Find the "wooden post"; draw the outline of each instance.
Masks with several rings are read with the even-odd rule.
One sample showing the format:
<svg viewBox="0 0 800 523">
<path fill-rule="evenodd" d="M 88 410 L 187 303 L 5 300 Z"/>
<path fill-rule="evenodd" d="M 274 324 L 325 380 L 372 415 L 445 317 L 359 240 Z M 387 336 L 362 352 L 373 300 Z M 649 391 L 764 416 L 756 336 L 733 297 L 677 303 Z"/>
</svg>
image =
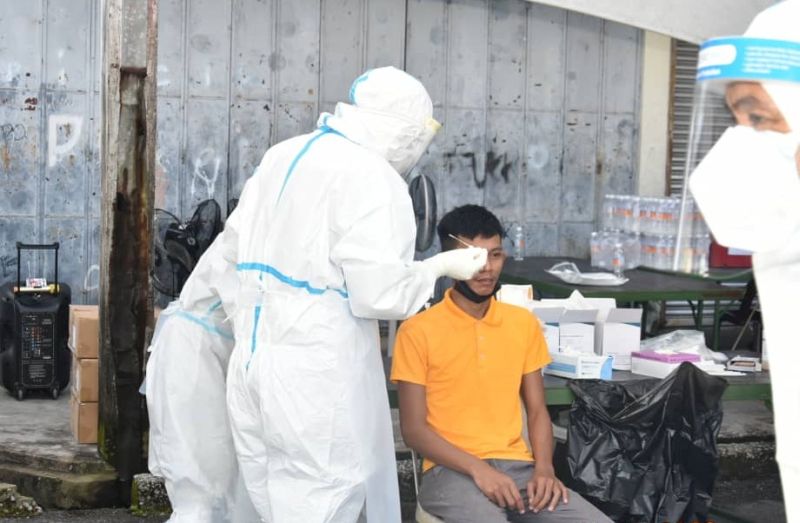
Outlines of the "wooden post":
<svg viewBox="0 0 800 523">
<path fill-rule="evenodd" d="M 102 174 L 100 294 L 100 373 L 98 449 L 103 457 L 116 468 L 119 475 L 121 501 L 129 505 L 132 476 L 146 469 L 146 439 L 147 421 L 145 401 L 138 391 L 143 378 L 144 354 L 152 321 L 152 300 L 150 278 L 156 127 L 156 70 L 157 0 L 105 0 L 103 7 L 104 44 L 103 49 L 102 146 L 101 169 Z"/>
</svg>

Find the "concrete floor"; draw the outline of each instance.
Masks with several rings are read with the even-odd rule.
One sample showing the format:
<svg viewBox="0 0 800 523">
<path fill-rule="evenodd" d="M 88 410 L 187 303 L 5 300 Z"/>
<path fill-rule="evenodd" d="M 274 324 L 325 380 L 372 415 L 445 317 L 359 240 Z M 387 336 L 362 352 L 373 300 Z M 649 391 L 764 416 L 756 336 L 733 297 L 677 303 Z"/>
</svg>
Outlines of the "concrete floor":
<svg viewBox="0 0 800 523">
<path fill-rule="evenodd" d="M 715 493 L 715 506 L 736 517 L 714 515 L 715 523 L 750 521 L 785 522 L 778 476 L 771 461 L 772 419 L 770 411 L 760 402 L 727 402 L 724 407 L 725 415 L 719 439 L 720 445 L 744 460 L 745 465 L 728 477 L 720 477 Z M 78 468 L 103 466 L 94 445 L 80 445 L 73 442 L 69 426 L 69 398 L 66 393 L 56 401 L 45 397 L 26 399 L 20 403 L 0 388 L 0 460 L 9 453 L 30 455 L 31 459 L 44 464 L 53 463 L 63 466 L 73 463 Z M 48 510 L 34 521 L 49 522 L 162 521 L 166 518 L 140 518 L 132 516 L 125 508 L 117 509 L 77 510 L 66 511 Z M 767 455 L 752 455 L 753 442 L 766 444 Z M 396 427 L 395 433 L 398 450 L 404 448 L 397 424 L 397 413 L 393 411 Z M 761 471 L 756 477 L 752 477 L 754 467 Z M 0 519 L 11 522 L 20 520 Z"/>
<path fill-rule="evenodd" d="M 67 467 L 71 464 L 81 464 L 85 467 L 104 467 L 104 463 L 100 458 L 94 444 L 77 444 L 72 437 L 70 426 L 70 410 L 69 389 L 65 390 L 57 400 L 50 399 L 48 395 L 32 396 L 19 402 L 4 389 L 0 388 L 0 459 L 9 454 L 34 456 L 41 462 L 48 462 L 63 465 Z"/>
</svg>

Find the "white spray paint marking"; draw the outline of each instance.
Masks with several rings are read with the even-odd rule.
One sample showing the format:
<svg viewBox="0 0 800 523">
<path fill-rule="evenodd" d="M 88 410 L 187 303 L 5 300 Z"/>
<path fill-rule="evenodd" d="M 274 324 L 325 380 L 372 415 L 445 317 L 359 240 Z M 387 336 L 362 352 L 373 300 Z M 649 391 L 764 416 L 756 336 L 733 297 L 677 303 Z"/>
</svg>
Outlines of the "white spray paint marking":
<svg viewBox="0 0 800 523">
<path fill-rule="evenodd" d="M 94 264 L 90 266 L 85 276 L 84 281 L 83 288 L 83 292 L 87 293 L 99 289 L 99 265 Z M 88 283 L 92 280 L 92 275 L 97 273 L 96 281 L 92 284 Z"/>
<path fill-rule="evenodd" d="M 529 168 L 537 170 L 544 168 L 550 162 L 550 154 L 547 148 L 541 144 L 532 144 L 528 147 L 527 158 L 527 164 Z"/>
<path fill-rule="evenodd" d="M 21 71 L 21 64 L 17 62 L 9 62 L 6 68 L 6 72 L 4 78 L 4 83 L 12 83 L 19 75 Z"/>
<path fill-rule="evenodd" d="M 80 115 L 62 114 L 49 115 L 48 128 L 48 166 L 53 167 L 60 159 L 71 151 L 77 144 L 80 138 L 82 129 L 83 119 Z M 64 133 L 67 139 L 65 142 L 58 144 L 58 128 L 64 127 Z"/>
<path fill-rule="evenodd" d="M 169 74 L 169 68 L 163 65 L 157 65 L 157 87 L 163 87 L 171 85 L 171 80 L 168 78 L 163 78 Z"/>
<path fill-rule="evenodd" d="M 215 186 L 219 176 L 221 161 L 220 156 L 214 156 L 214 149 L 207 148 L 202 151 L 194 161 L 194 168 L 190 190 L 193 199 L 195 197 L 196 189 L 196 184 L 198 179 L 206 185 L 207 198 L 212 200 L 215 190 Z M 210 174 L 206 168 L 212 164 L 213 162 L 213 174 Z"/>
</svg>

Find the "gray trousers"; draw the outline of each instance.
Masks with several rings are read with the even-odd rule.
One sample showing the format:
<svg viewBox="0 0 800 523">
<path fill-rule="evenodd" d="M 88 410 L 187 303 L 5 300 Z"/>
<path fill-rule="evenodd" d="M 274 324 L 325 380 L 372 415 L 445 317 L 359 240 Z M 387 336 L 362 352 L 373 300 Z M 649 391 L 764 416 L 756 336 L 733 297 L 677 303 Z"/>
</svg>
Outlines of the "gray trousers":
<svg viewBox="0 0 800 523">
<path fill-rule="evenodd" d="M 611 523 L 610 519 L 587 501 L 570 490 L 568 504 L 559 503 L 552 513 L 545 508 L 537 513 L 527 510 L 523 516 L 516 512 L 508 512 L 494 503 L 482 493 L 472 479 L 468 476 L 441 466 L 435 466 L 423 475 L 419 496 L 419 502 L 426 511 L 448 523 L 503 523 L 511 521 L 515 523 L 543 523 L 547 522 L 592 523 Z M 486 461 L 495 468 L 511 477 L 519 489 L 525 489 L 534 471 L 534 462 L 490 459 Z"/>
</svg>

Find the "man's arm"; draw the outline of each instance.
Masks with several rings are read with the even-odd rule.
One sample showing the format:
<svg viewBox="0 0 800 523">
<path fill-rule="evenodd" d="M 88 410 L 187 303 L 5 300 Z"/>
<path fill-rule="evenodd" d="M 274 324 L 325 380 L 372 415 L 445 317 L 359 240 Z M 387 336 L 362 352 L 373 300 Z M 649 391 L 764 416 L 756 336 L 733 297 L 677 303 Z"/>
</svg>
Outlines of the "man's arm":
<svg viewBox="0 0 800 523">
<path fill-rule="evenodd" d="M 525 508 L 518 490 L 513 480 L 484 461 L 456 447 L 437 434 L 427 423 L 426 390 L 424 385 L 402 381 L 397 381 L 398 388 L 401 429 L 404 441 L 413 449 L 438 464 L 471 477 L 478 487 L 488 498 L 501 507 L 515 508 L 522 513 Z"/>
<path fill-rule="evenodd" d="M 564 503 L 568 503 L 568 491 L 561 481 L 556 478 L 552 461 L 553 451 L 553 440 L 552 425 L 546 406 L 542 375 L 540 369 L 522 376 L 522 397 L 527 411 L 529 441 L 536 461 L 534 473 L 527 486 L 529 501 L 529 508 L 537 512 L 547 506 L 550 511 L 554 510 L 561 498 Z"/>
</svg>

